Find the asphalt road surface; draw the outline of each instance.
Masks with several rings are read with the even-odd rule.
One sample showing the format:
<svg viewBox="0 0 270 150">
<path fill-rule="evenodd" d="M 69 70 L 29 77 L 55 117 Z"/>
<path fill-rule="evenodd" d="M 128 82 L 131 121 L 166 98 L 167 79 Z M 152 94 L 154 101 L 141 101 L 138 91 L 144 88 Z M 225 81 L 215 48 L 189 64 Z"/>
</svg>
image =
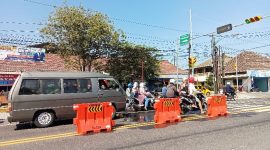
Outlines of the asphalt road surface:
<svg viewBox="0 0 270 150">
<path fill-rule="evenodd" d="M 153 112 L 143 112 L 131 114 L 125 117 L 116 120 L 117 125 L 112 132 L 107 132 L 95 134 L 89 134 L 85 136 L 80 136 L 75 133 L 75 128 L 71 121 L 63 121 L 56 123 L 53 127 L 41 129 L 32 127 L 28 124 L 23 124 L 16 127 L 14 124 L 0 124 L 0 149 L 9 150 L 20 150 L 24 149 L 29 150 L 47 150 L 84 149 L 159 149 L 163 149 L 214 150 L 270 150 L 270 99 L 258 99 L 256 100 L 245 100 L 228 103 L 228 108 L 231 113 L 229 116 L 210 119 L 203 115 L 191 114 L 182 117 L 183 121 L 176 124 L 169 124 L 165 127 L 155 126 L 153 122 Z"/>
</svg>

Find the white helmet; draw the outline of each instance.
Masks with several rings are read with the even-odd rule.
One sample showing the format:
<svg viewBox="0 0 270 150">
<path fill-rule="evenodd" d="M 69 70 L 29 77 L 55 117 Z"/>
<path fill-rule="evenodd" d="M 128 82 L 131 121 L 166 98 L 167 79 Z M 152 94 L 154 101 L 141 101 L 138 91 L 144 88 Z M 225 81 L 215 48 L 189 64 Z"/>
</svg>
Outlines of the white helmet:
<svg viewBox="0 0 270 150">
<path fill-rule="evenodd" d="M 139 86 L 141 87 L 139 88 L 143 88 L 145 85 L 145 83 L 141 82 Z"/>
<path fill-rule="evenodd" d="M 170 79 L 170 81 L 168 82 L 175 84 L 175 79 Z"/>
<path fill-rule="evenodd" d="M 138 83 L 136 81 L 135 83 L 134 81 L 133 88 L 137 88 L 138 87 Z"/>
<path fill-rule="evenodd" d="M 230 85 L 230 82 L 227 82 L 228 85 Z"/>
</svg>

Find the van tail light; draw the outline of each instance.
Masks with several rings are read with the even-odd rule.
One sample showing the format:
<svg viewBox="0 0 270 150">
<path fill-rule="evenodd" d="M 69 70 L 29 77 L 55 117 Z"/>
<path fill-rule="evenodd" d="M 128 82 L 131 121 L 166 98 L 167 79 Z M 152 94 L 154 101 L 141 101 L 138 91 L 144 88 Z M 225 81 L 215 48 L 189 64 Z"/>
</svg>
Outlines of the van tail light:
<svg viewBox="0 0 270 150">
<path fill-rule="evenodd" d="M 12 107 L 11 103 L 8 103 L 8 111 L 11 112 L 12 111 Z"/>
</svg>

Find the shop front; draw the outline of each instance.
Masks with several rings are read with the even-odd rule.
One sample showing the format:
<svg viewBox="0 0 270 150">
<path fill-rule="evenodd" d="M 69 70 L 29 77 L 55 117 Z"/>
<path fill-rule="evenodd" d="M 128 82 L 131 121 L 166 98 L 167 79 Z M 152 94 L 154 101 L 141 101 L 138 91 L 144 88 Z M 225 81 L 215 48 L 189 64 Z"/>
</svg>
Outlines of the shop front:
<svg viewBox="0 0 270 150">
<path fill-rule="evenodd" d="M 14 72 L 16 73 L 4 72 L 0 72 L 0 91 L 5 91 L 5 92 L 10 90 L 17 77 L 18 77 L 20 73 Z"/>
</svg>

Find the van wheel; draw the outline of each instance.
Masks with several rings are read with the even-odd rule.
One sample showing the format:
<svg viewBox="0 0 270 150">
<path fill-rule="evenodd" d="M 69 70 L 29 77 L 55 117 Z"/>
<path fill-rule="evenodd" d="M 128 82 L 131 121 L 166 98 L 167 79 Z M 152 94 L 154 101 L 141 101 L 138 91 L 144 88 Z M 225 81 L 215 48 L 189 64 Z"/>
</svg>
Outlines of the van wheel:
<svg viewBox="0 0 270 150">
<path fill-rule="evenodd" d="M 55 118 L 55 116 L 53 112 L 47 111 L 43 111 L 45 112 L 41 112 L 39 113 L 35 116 L 34 121 L 35 126 L 40 127 L 38 128 L 42 128 L 49 127 L 54 122 Z"/>
</svg>

